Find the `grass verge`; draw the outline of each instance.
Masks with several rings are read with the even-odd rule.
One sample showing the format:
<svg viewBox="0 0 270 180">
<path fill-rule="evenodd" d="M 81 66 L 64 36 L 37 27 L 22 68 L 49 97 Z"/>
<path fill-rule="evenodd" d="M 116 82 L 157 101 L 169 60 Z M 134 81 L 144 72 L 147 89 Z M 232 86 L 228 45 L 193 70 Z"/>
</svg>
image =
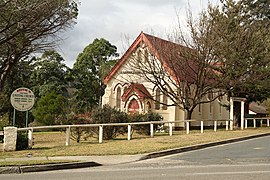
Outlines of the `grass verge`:
<svg viewBox="0 0 270 180">
<path fill-rule="evenodd" d="M 241 137 L 264 133 L 270 133 L 270 128 L 264 127 L 263 128 L 251 129 L 228 131 L 222 130 L 218 130 L 216 133 L 212 130 L 207 130 L 201 134 L 200 131 L 191 131 L 191 133 L 187 135 L 184 131 L 177 132 L 176 130 L 172 137 L 167 134 L 157 134 L 152 138 L 144 136 L 134 135 L 132 140 L 128 141 L 126 136 L 121 136 L 114 140 L 107 140 L 102 142 L 104 143 L 99 144 L 97 139 L 92 139 L 78 143 L 72 140 L 71 146 L 65 146 L 65 132 L 41 133 L 34 133 L 34 141 L 35 143 L 33 149 L 11 152 L 0 152 L 0 159 L 12 157 L 24 157 L 28 154 L 32 154 L 33 157 L 37 157 L 68 156 L 89 156 L 118 155 L 137 154 L 141 154 L 155 152 L 163 150 L 176 148 L 199 144 Z"/>
</svg>

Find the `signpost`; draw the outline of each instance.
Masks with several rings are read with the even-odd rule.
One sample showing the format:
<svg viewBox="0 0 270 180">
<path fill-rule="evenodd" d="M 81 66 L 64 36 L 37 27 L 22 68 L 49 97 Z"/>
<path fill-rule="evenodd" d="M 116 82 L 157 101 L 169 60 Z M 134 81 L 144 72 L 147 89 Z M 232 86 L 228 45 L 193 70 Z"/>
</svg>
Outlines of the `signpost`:
<svg viewBox="0 0 270 180">
<path fill-rule="evenodd" d="M 10 98 L 12 106 L 14 107 L 13 122 L 13 126 L 15 126 L 15 118 L 16 110 L 21 111 L 26 111 L 26 128 L 28 125 L 28 112 L 33 106 L 35 101 L 35 97 L 33 92 L 30 89 L 22 87 L 23 88 L 19 88 L 13 91 Z"/>
</svg>

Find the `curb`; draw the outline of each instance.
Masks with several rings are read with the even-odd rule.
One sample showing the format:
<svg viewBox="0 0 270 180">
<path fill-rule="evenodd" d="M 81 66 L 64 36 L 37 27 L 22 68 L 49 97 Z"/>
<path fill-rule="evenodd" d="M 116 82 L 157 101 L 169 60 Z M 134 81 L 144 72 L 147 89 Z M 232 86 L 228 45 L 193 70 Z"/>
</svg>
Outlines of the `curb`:
<svg viewBox="0 0 270 180">
<path fill-rule="evenodd" d="M 245 140 L 267 136 L 269 136 L 270 134 L 270 133 L 262 133 L 264 134 L 260 134 L 243 137 L 239 138 L 231 139 L 215 142 L 202 144 L 196 145 L 180 148 L 179 148 L 168 150 L 152 153 L 149 154 L 139 159 L 139 161 L 144 160 L 161 157 L 175 154 L 180 153 L 187 152 L 189 151 L 202 149 L 215 146 L 237 142 Z"/>
<path fill-rule="evenodd" d="M 12 174 L 16 173 L 17 174 L 21 173 L 36 172 L 46 171 L 59 170 L 67 169 L 84 168 L 91 167 L 102 166 L 101 164 L 94 162 L 81 162 L 77 163 L 63 163 L 57 164 L 43 165 L 25 166 L 5 167 L 1 167 L 0 170 L 0 174 Z"/>
</svg>

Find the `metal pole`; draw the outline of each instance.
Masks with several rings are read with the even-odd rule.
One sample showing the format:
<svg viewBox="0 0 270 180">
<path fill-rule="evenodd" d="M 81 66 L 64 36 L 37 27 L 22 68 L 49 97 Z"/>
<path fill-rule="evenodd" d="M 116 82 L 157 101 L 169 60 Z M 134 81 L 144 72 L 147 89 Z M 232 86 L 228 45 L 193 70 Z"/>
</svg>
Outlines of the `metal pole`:
<svg viewBox="0 0 270 180">
<path fill-rule="evenodd" d="M 15 123 L 16 113 L 16 109 L 14 107 L 13 118 L 13 125 L 15 128 Z"/>
<path fill-rule="evenodd" d="M 28 111 L 26 111 L 26 127 L 28 127 Z"/>
</svg>

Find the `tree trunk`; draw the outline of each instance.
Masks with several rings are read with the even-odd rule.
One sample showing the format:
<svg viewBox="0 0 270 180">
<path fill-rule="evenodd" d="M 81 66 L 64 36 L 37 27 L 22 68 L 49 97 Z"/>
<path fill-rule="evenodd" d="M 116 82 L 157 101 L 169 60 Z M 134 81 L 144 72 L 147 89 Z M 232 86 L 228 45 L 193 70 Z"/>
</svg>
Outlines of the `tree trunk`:
<svg viewBox="0 0 270 180">
<path fill-rule="evenodd" d="M 185 110 L 187 111 L 187 120 L 190 120 L 192 116 L 193 110 L 193 109 L 189 110 Z"/>
</svg>

